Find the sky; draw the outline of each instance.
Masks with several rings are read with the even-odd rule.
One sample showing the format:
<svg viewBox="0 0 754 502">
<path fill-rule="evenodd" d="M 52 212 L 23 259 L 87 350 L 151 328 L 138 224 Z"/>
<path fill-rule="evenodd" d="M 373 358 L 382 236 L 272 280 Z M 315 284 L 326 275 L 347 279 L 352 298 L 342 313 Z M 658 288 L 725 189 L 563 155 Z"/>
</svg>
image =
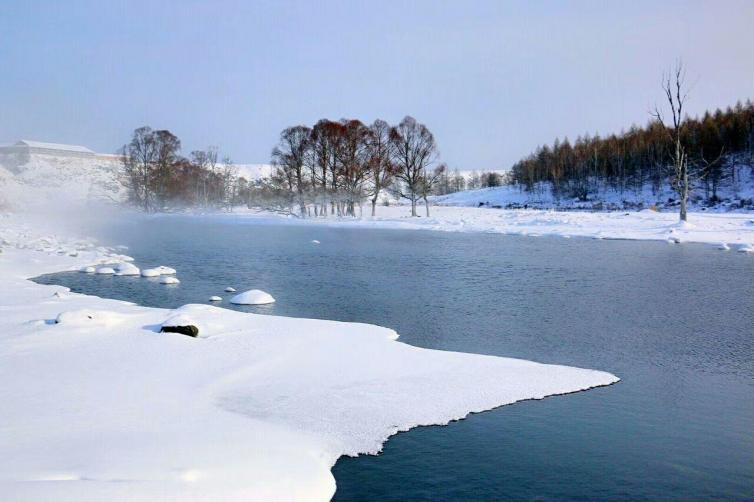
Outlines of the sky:
<svg viewBox="0 0 754 502">
<path fill-rule="evenodd" d="M 685 63 L 690 91 L 689 112 L 694 115 L 754 98 L 754 1 L 538 1 L 268 1 L 65 1 L 4 0 L 0 6 L 0 144 L 25 139 L 84 145 L 100 152 L 113 152 L 129 140 L 132 130 L 143 125 L 170 130 L 182 140 L 184 154 L 214 144 L 238 163 L 267 163 L 282 128 L 300 124 L 311 125 L 321 118 L 357 118 L 368 124 L 379 117 L 395 124 L 407 114 L 426 124 L 436 137 L 441 157 L 452 169 L 506 169 L 539 146 L 558 138 L 615 133 L 650 120 L 649 111 L 662 102 L 661 77 L 679 58 Z"/>
</svg>

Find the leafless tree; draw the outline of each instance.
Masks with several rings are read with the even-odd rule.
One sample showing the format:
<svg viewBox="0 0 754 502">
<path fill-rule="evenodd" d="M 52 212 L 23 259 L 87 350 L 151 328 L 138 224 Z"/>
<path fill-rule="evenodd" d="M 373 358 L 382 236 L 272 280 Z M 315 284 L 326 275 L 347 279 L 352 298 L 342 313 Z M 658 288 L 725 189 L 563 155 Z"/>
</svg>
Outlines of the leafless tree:
<svg viewBox="0 0 754 502">
<path fill-rule="evenodd" d="M 672 125 L 666 125 L 660 108 L 655 108 L 653 115 L 665 130 L 672 141 L 673 147 L 671 155 L 674 175 L 672 185 L 680 199 L 680 221 L 687 221 L 687 208 L 690 182 L 687 153 L 682 137 L 684 124 L 683 109 L 688 97 L 688 93 L 685 87 L 685 72 L 682 62 L 678 61 L 672 73 L 668 73 L 663 77 L 662 86 L 668 104 L 671 110 L 672 118 Z"/>
<path fill-rule="evenodd" d="M 369 191 L 367 194 L 371 199 L 371 214 L 373 218 L 376 214 L 376 205 L 381 191 L 392 184 L 396 170 L 393 161 L 393 144 L 390 140 L 390 127 L 388 123 L 379 119 L 374 121 L 370 128 L 370 133 L 367 138 L 367 152 L 368 158 L 367 163 L 371 184 Z"/>
<path fill-rule="evenodd" d="M 417 122 L 413 117 L 407 116 L 397 126 L 392 128 L 390 132 L 390 140 L 394 149 L 394 161 L 397 167 L 396 176 L 402 183 L 394 188 L 396 193 L 400 197 L 410 200 L 411 204 L 411 216 L 417 216 L 416 204 L 421 195 L 422 186 L 427 168 L 437 160 L 437 147 L 433 136 L 426 126 Z"/>
<path fill-rule="evenodd" d="M 166 201 L 171 182 L 172 169 L 179 157 L 179 153 L 181 146 L 180 140 L 168 130 L 158 130 L 153 132 L 153 138 L 156 152 L 154 173 L 153 180 L 154 182 L 156 198 L 160 205 L 164 205 Z"/>
<path fill-rule="evenodd" d="M 447 167 L 445 164 L 441 164 L 430 172 L 425 171 L 424 175 L 422 177 L 420 185 L 420 193 L 425 203 L 426 215 L 428 218 L 430 214 L 428 196 L 434 193 L 439 183 L 447 171 Z"/>
<path fill-rule="evenodd" d="M 292 192 L 296 194 L 301 218 L 307 215 L 305 195 L 308 182 L 305 171 L 305 165 L 311 130 L 305 126 L 295 126 L 287 128 L 281 132 L 279 143 L 272 151 L 272 163 L 277 169 L 280 175 L 286 179 Z"/>
<path fill-rule="evenodd" d="M 152 209 L 153 182 L 152 178 L 157 157 L 157 147 L 153 131 L 150 127 L 145 126 L 135 130 L 130 143 L 122 147 L 122 161 L 126 177 L 126 182 L 132 201 L 142 206 L 144 211 L 148 211 Z"/>
</svg>

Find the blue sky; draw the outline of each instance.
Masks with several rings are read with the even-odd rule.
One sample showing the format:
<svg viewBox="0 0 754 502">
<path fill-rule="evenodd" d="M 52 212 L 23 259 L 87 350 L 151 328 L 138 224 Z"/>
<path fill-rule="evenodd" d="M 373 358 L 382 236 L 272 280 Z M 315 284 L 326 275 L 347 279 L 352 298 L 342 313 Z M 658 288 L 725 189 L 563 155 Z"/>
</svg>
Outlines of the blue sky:
<svg viewBox="0 0 754 502">
<path fill-rule="evenodd" d="M 689 109 L 692 114 L 754 97 L 754 1 L 644 2 L 366 1 L 175 2 L 141 1 L 46 2 L 6 0 L 0 6 L 0 143 L 23 138 L 85 145 L 109 153 L 127 141 L 132 130 L 141 125 L 170 129 L 183 140 L 184 152 L 216 144 L 237 162 L 267 162 L 280 130 L 288 125 L 313 123 L 320 118 L 358 118 L 368 123 L 379 117 L 396 124 L 407 113 L 426 123 L 436 136 L 442 157 L 453 169 L 505 169 L 540 144 L 585 133 L 612 133 L 649 119 L 648 110 L 661 101 L 660 76 L 679 57 L 684 60 L 692 88 Z"/>
</svg>

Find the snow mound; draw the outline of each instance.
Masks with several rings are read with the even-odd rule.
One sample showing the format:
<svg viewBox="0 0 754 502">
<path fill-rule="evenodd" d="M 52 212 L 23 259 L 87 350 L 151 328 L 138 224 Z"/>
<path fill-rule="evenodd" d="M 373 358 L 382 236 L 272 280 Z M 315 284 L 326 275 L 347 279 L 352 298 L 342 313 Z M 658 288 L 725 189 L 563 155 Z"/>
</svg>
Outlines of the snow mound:
<svg viewBox="0 0 754 502">
<path fill-rule="evenodd" d="M 320 244 L 320 241 L 315 239 L 316 240 L 312 240 L 311 243 L 316 245 Z"/>
<path fill-rule="evenodd" d="M 750 245 L 744 245 L 738 248 L 738 252 L 743 253 L 750 253 L 748 254 L 754 253 L 754 246 Z"/>
<path fill-rule="evenodd" d="M 223 290 L 226 292 L 236 292 L 236 289 L 232 287 L 227 287 Z"/>
<path fill-rule="evenodd" d="M 95 273 L 96 270 L 95 267 L 91 266 L 84 266 L 79 269 L 79 272 L 86 273 Z"/>
<path fill-rule="evenodd" d="M 269 294 L 261 290 L 253 289 L 254 290 L 249 290 L 234 296 L 230 301 L 232 304 L 247 305 L 254 305 L 274 303 L 275 299 Z"/>
<path fill-rule="evenodd" d="M 171 284 L 179 284 L 180 280 L 175 277 L 171 276 L 165 276 L 160 279 L 160 284 L 170 285 Z"/>
<path fill-rule="evenodd" d="M 140 272 L 143 277 L 155 277 L 163 275 L 172 275 L 176 274 L 176 270 L 174 268 L 163 266 L 159 266 L 153 268 L 145 269 Z"/>
<path fill-rule="evenodd" d="M 123 322 L 124 316 L 117 312 L 101 310 L 81 309 L 65 311 L 58 314 L 55 320 L 55 324 L 60 325 L 64 325 L 68 327 L 111 327 L 119 324 Z"/>
<path fill-rule="evenodd" d="M 140 276 L 140 269 L 131 263 L 127 262 L 118 264 L 115 268 L 115 275 L 122 276 Z"/>
<path fill-rule="evenodd" d="M 219 296 L 211 296 L 208 300 L 208 301 L 213 302 L 217 302 L 222 301 L 222 298 Z"/>
<path fill-rule="evenodd" d="M 115 270 L 111 267 L 107 266 L 103 266 L 96 269 L 96 274 L 107 275 L 111 275 L 115 273 Z"/>
</svg>

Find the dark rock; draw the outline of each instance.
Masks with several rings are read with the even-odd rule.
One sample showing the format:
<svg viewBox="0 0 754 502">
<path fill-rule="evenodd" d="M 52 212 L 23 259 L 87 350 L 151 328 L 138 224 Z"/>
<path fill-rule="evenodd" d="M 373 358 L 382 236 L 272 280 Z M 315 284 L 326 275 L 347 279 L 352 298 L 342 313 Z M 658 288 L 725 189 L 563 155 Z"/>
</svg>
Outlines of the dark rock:
<svg viewBox="0 0 754 502">
<path fill-rule="evenodd" d="M 161 333 L 166 332 L 177 333 L 193 337 L 198 337 L 199 331 L 197 327 L 193 325 L 186 325 L 184 326 L 162 326 L 160 330 Z"/>
</svg>

